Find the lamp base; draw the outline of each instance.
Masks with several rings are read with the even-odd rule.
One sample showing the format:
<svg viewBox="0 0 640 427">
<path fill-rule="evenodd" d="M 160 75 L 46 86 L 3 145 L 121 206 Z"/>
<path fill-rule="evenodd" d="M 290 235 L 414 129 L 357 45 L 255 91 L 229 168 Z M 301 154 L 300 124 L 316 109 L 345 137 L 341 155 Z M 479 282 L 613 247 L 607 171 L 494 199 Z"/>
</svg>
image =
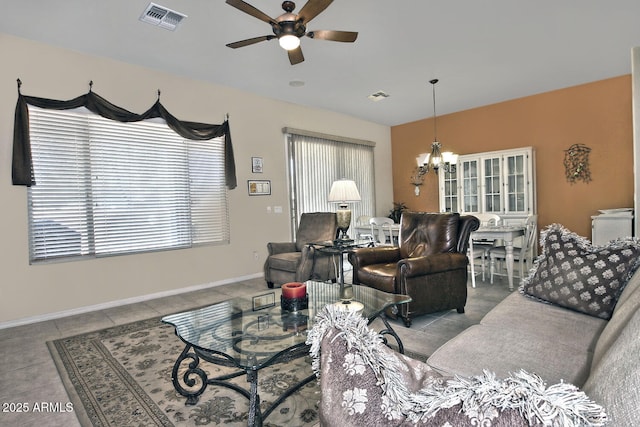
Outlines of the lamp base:
<svg viewBox="0 0 640 427">
<path fill-rule="evenodd" d="M 349 209 L 347 204 L 340 204 L 339 208 L 336 212 L 337 222 L 337 227 L 340 232 L 339 239 L 340 240 L 350 239 L 347 234 L 347 230 L 349 229 L 351 221 L 351 210 Z"/>
</svg>

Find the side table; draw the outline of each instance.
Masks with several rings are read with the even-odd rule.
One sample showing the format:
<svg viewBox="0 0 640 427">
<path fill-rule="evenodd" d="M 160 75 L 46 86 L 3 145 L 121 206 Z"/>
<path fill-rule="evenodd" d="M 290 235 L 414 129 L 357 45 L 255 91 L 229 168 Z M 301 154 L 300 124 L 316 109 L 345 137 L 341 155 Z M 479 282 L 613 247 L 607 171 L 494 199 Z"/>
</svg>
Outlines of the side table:
<svg viewBox="0 0 640 427">
<path fill-rule="evenodd" d="M 328 254 L 337 255 L 339 256 L 339 275 L 340 295 L 340 299 L 347 300 L 352 298 L 347 289 L 345 289 L 344 274 L 344 255 L 358 248 L 365 247 L 369 245 L 368 243 L 362 244 L 356 244 L 350 240 L 343 241 L 341 240 L 335 240 L 331 242 L 319 242 L 311 243 L 311 245 L 315 246 L 319 252 Z"/>
</svg>

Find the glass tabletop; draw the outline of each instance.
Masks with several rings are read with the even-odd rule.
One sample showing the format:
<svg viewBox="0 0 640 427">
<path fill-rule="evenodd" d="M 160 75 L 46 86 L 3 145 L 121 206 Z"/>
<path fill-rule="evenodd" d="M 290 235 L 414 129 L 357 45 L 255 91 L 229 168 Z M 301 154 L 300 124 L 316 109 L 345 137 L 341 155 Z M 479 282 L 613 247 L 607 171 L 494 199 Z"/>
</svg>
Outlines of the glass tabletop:
<svg viewBox="0 0 640 427">
<path fill-rule="evenodd" d="M 283 311 L 280 306 L 281 290 L 276 288 L 267 293 L 256 294 L 257 297 L 274 293 L 273 306 L 254 310 L 255 302 L 253 296 L 233 298 L 207 307 L 163 317 L 162 321 L 175 327 L 177 335 L 186 343 L 203 350 L 228 356 L 241 367 L 250 367 L 264 363 L 282 351 L 305 345 L 307 331 L 312 327 L 315 316 L 325 305 L 336 303 L 341 304 L 339 284 L 310 281 L 306 282 L 308 298 L 308 308 L 294 313 Z M 390 294 L 369 287 L 356 285 L 346 285 L 347 296 L 363 305 L 362 314 L 371 321 L 377 317 L 387 308 L 393 305 L 409 302 L 411 298 L 406 295 Z"/>
</svg>

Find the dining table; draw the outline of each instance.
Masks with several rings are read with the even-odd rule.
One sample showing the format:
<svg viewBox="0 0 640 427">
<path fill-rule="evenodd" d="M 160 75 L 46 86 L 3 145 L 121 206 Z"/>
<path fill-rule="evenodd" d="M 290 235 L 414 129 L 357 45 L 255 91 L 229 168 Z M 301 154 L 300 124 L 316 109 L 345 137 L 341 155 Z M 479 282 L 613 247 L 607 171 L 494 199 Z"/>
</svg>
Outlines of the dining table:
<svg viewBox="0 0 640 427">
<path fill-rule="evenodd" d="M 514 239 L 525 234 L 525 227 L 521 225 L 497 225 L 495 226 L 482 226 L 470 234 L 471 241 L 478 240 L 485 240 L 492 241 L 501 240 L 504 242 L 506 257 L 506 265 L 509 289 L 509 290 L 513 290 L 513 272 L 514 266 L 513 243 Z M 469 244 L 470 261 L 473 262 L 473 245 Z"/>
<path fill-rule="evenodd" d="M 392 246 L 398 246 L 398 240 L 400 229 L 400 224 L 395 223 L 379 227 L 373 226 L 373 234 L 375 235 L 370 237 L 378 241 L 382 242 L 388 240 Z M 354 227 L 357 236 L 369 236 L 372 234 L 372 229 L 370 225 L 358 225 Z M 377 231 L 378 235 L 376 237 L 375 234 Z M 380 234 L 384 232 L 384 236 Z"/>
</svg>

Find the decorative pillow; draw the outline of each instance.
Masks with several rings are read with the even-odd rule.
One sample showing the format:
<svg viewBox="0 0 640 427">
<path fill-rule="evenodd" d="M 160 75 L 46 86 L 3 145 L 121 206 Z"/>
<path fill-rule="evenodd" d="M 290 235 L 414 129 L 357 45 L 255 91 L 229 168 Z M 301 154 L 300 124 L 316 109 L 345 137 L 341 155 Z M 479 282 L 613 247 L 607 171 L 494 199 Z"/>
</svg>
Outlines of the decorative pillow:
<svg viewBox="0 0 640 427">
<path fill-rule="evenodd" d="M 528 277 L 524 279 L 520 288 L 520 293 L 551 303 L 603 319 L 609 319 L 620 295 L 628 281 L 640 264 L 640 240 L 633 238 L 618 239 L 603 246 L 592 246 L 590 241 L 570 231 L 559 224 L 552 224 L 541 232 L 542 253 L 536 260 Z"/>
<path fill-rule="evenodd" d="M 441 376 L 426 364 L 393 351 L 384 344 L 381 336 L 367 326 L 367 320 L 357 313 L 340 311 L 330 304 L 315 317 L 313 329 L 308 334 L 307 343 L 311 345 L 312 366 L 319 379 L 322 391 L 319 409 L 321 425 L 328 427 L 394 426 L 410 427 L 449 426 L 525 427 L 535 425 L 571 427 L 604 426 L 608 417 L 603 408 L 574 386 L 563 382 L 548 387 L 538 376 L 521 371 L 501 381 L 488 371 L 481 376 L 466 378 Z"/>
</svg>

